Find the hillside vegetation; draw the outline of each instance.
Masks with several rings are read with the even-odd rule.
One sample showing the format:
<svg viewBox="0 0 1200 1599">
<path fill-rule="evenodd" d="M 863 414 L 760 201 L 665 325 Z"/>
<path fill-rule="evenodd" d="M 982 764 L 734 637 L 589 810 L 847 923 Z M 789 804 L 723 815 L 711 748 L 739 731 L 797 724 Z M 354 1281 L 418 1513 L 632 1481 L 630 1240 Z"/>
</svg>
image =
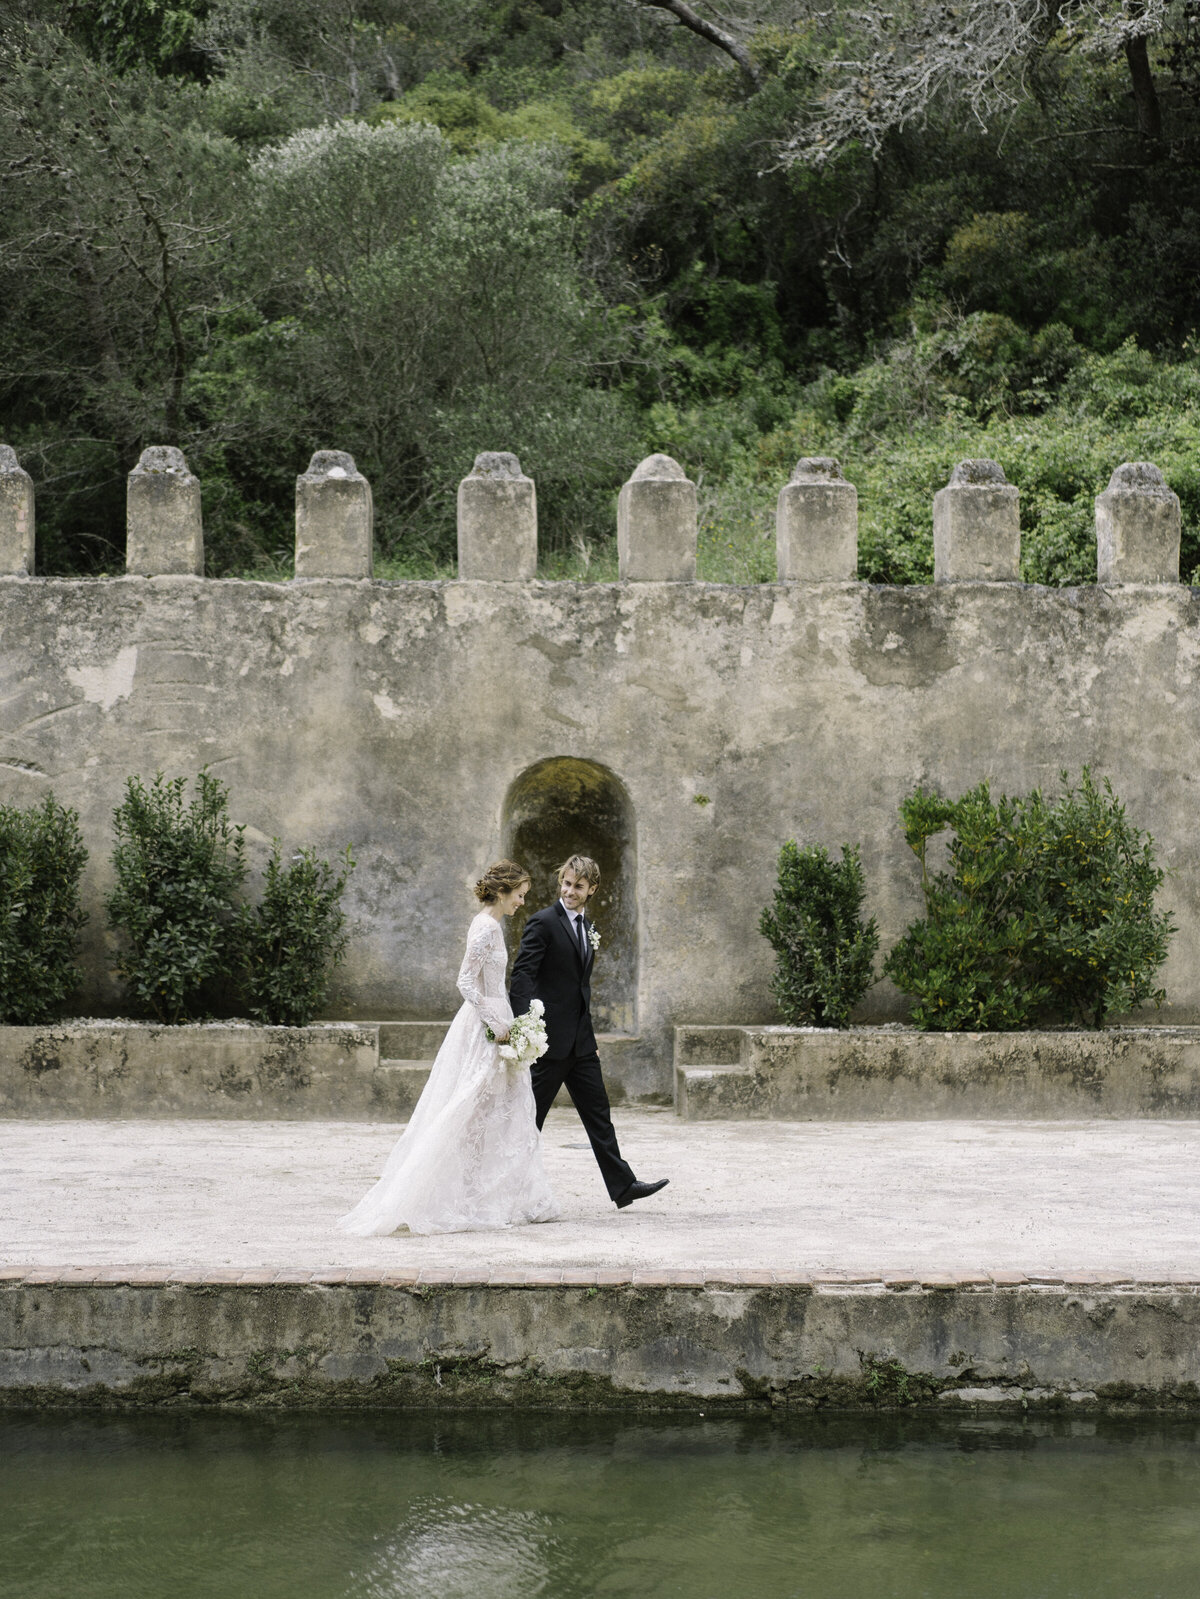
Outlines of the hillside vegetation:
<svg viewBox="0 0 1200 1599">
<path fill-rule="evenodd" d="M 3 17 L 0 122 L 6 198 L 0 217 L 0 432 L 38 482 L 39 569 L 55 573 L 119 571 L 123 561 L 124 477 L 147 443 L 178 443 L 203 482 L 208 569 L 214 575 L 289 575 L 295 478 L 315 448 L 348 449 L 374 486 L 381 576 L 452 574 L 455 488 L 480 449 L 513 449 L 538 485 L 543 569 L 549 576 L 614 576 L 615 493 L 638 459 L 656 450 L 674 455 L 701 487 L 701 576 L 743 583 L 774 576 L 773 501 L 798 455 L 835 454 L 860 493 L 860 576 L 894 584 L 931 578 L 931 497 L 963 456 L 994 456 L 1022 491 L 1023 571 L 1030 581 L 1069 585 L 1094 578 L 1092 501 L 1122 460 L 1155 460 L 1184 504 L 1183 577 L 1200 582 L 1200 6 L 1196 0 L 970 0 L 892 5 L 774 0 L 738 17 L 665 0 L 112 0 L 70 5 L 21 0 Z"/>
</svg>

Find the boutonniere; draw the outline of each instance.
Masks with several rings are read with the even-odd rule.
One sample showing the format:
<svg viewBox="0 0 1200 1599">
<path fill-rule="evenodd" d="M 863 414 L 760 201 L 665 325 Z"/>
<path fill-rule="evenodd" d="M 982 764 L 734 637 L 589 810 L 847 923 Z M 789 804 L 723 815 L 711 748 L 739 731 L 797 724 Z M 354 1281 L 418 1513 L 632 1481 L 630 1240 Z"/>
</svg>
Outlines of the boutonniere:
<svg viewBox="0 0 1200 1599">
<path fill-rule="evenodd" d="M 601 935 L 595 927 L 588 928 L 588 938 L 593 954 L 599 951 L 601 940 Z"/>
</svg>

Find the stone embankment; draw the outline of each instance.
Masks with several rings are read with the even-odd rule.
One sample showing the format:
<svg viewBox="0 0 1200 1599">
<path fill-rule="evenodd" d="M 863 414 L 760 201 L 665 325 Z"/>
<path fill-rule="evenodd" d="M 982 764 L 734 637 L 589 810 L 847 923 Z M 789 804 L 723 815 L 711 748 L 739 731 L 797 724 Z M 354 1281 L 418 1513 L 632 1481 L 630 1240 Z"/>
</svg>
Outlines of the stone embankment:
<svg viewBox="0 0 1200 1599">
<path fill-rule="evenodd" d="M 849 1273 L 574 1270 L 534 1271 L 169 1271 L 81 1268 L 45 1271 L 0 1269 L 0 1406 L 475 1407 L 569 1408 L 954 1407 L 1045 1409 L 1196 1407 L 1200 1281 L 1134 1282 L 1104 1272 L 1032 1279 L 1019 1272 L 895 1273 L 872 1279 Z"/>
<path fill-rule="evenodd" d="M 378 1173 L 397 1129 L 363 1122 L 0 1121 L 0 1406 L 355 1406 L 669 1407 L 868 1406 L 1200 1409 L 1200 1124 L 1193 1122 L 680 1122 L 666 1111 L 618 1111 L 621 1146 L 642 1175 L 672 1178 L 655 1199 L 619 1212 L 608 1204 L 574 1112 L 560 1108 L 547 1121 L 544 1156 L 563 1216 L 552 1225 L 436 1237 L 354 1238 L 339 1232 L 336 1221 Z"/>
</svg>

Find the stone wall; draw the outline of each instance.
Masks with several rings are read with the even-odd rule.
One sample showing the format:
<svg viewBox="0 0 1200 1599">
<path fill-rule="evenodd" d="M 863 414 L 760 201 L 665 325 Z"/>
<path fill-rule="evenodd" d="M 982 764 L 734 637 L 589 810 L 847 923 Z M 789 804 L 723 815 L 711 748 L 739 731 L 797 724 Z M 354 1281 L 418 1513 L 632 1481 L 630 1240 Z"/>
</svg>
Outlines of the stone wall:
<svg viewBox="0 0 1200 1599">
<path fill-rule="evenodd" d="M 1032 1279 L 1016 1272 L 807 1276 L 801 1272 L 499 1271 L 474 1280 L 471 1272 L 166 1271 L 93 1268 L 42 1271 L 0 1267 L 0 1408 L 98 1407 L 656 1409 L 676 1407 L 890 1409 L 917 1406 L 998 1411 L 1197 1410 L 1199 1292 L 1193 1279 L 1141 1283 L 1098 1272 Z"/>
<path fill-rule="evenodd" d="M 1135 822 L 1153 832 L 1170 875 L 1163 897 L 1181 926 L 1165 976 L 1172 1022 L 1200 1017 L 1200 980 L 1192 955 L 1200 925 L 1200 847 L 1194 812 L 1200 745 L 1195 683 L 1200 653 L 1200 595 L 1178 584 L 1178 507 L 1144 467 L 1119 469 L 1098 512 L 1108 584 L 1060 591 L 993 579 L 1014 576 L 1013 497 L 989 463 L 965 463 L 937 500 L 939 583 L 923 588 L 878 588 L 842 578 L 853 503 L 831 462 L 803 462 L 780 500 L 780 583 L 745 588 L 687 582 L 696 521 L 686 482 L 655 457 L 622 503 L 624 580 L 595 585 L 500 579 L 504 548 L 523 574 L 536 502 L 517 465 L 488 456 L 469 495 L 463 538 L 488 533 L 488 579 L 403 583 L 329 574 L 276 585 L 166 574 L 85 580 L 28 577 L 29 495 L 10 469 L 11 537 L 0 526 L 0 720 L 0 799 L 25 805 L 52 791 L 80 811 L 88 849 L 85 1009 L 112 1012 L 118 1004 L 101 904 L 110 879 L 111 816 L 128 774 L 193 774 L 204 764 L 226 782 L 257 866 L 274 836 L 332 853 L 352 841 L 360 863 L 347 896 L 354 936 L 330 1014 L 359 1021 L 450 1016 L 473 876 L 517 837 L 539 871 L 530 903 L 549 902 L 551 853 L 566 835 L 609 864 L 595 919 L 609 941 L 596 966 L 600 1025 L 638 1040 L 622 1046 L 619 1088 L 631 1096 L 670 1094 L 673 1024 L 771 1021 L 771 951 L 756 929 L 782 840 L 861 843 L 870 899 L 887 948 L 919 906 L 918 871 L 897 827 L 897 804 L 919 782 L 953 794 L 985 777 L 1007 792 L 1055 785 L 1060 768 L 1109 775 Z M 302 481 L 298 521 L 311 570 L 327 516 L 338 571 L 369 572 L 371 499 L 348 457 L 325 451 Z M 194 479 L 173 460 L 160 497 L 189 496 L 162 525 L 174 548 L 195 503 Z M 896 992 L 880 984 L 863 1009 L 865 1020 L 902 1014 Z M 144 570 L 149 497 L 142 485 L 130 508 Z M 346 492 L 321 496 L 321 472 L 347 480 Z M 493 522 L 485 515 L 489 484 L 499 490 Z"/>
</svg>

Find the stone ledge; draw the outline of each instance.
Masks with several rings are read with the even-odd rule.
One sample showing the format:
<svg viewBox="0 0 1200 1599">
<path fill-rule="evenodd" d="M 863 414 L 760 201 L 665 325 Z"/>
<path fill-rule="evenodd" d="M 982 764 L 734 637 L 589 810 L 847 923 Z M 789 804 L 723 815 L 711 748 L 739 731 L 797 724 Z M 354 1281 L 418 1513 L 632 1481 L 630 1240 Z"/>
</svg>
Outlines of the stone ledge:
<svg viewBox="0 0 1200 1599">
<path fill-rule="evenodd" d="M 410 1106 L 391 1102 L 397 1088 L 379 1066 L 379 1027 L 332 1021 L 295 1029 L 232 1021 L 180 1026 L 87 1019 L 30 1027 L 0 1027 L 0 1116 L 25 1118 L 136 1117 L 404 1119 Z"/>
<path fill-rule="evenodd" d="M 1200 1027 L 1114 1027 L 1099 1031 L 1051 1030 L 1005 1033 L 931 1033 L 896 1025 L 839 1030 L 774 1026 L 678 1026 L 675 1030 L 675 1104 L 683 1120 L 864 1120 L 1148 1118 L 1200 1118 Z"/>
<path fill-rule="evenodd" d="M 1113 1292 L 1168 1291 L 1174 1293 L 1200 1293 L 1200 1273 L 1161 1273 L 1145 1276 L 1089 1270 L 1031 1274 L 1012 1270 L 894 1272 L 799 1271 L 787 1269 L 546 1269 L 481 1271 L 475 1269 L 383 1268 L 278 1269 L 274 1267 L 178 1268 L 167 1266 L 58 1266 L 18 1265 L 0 1267 L 0 1289 L 32 1285 L 79 1286 L 344 1286 L 349 1285 L 391 1288 L 459 1287 L 464 1288 L 764 1288 L 778 1286 L 816 1293 L 901 1293 L 1041 1291 L 1103 1289 Z"/>
<path fill-rule="evenodd" d="M 861 1274 L 719 1273 L 525 1273 L 522 1281 L 459 1282 L 468 1273 L 208 1271 L 202 1278 L 166 1281 L 168 1270 L 103 1268 L 95 1280 L 19 1267 L 23 1275 L 0 1286 L 0 1408 L 361 1408 L 668 1409 L 703 1404 L 719 1409 L 893 1409 L 952 1405 L 988 1408 L 1200 1411 L 1200 1282 L 1096 1284 L 1093 1273 L 1011 1281 L 1022 1273 L 892 1274 L 850 1282 Z"/>
<path fill-rule="evenodd" d="M 272 1027 L 238 1020 L 173 1026 L 147 1022 L 85 1018 L 28 1027 L 0 1027 L 0 1119 L 151 1118 L 408 1121 L 450 1022 L 318 1022 L 303 1028 Z M 642 1100 L 666 1104 L 669 1096 L 649 1089 L 649 1062 L 656 1058 L 639 1035 L 598 1034 L 613 1104 Z M 394 1057 L 390 1052 L 415 1048 L 427 1051 L 429 1059 Z"/>
</svg>

